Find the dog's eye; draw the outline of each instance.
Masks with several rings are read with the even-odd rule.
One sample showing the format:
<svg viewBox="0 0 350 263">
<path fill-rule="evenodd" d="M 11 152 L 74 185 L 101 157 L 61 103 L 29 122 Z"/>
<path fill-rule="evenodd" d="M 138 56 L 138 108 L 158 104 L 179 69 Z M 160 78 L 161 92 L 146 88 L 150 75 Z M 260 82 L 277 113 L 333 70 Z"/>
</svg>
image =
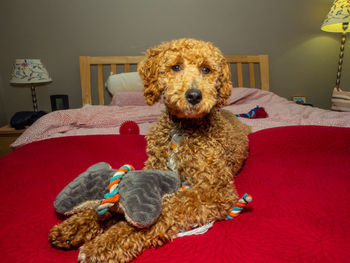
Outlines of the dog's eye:
<svg viewBox="0 0 350 263">
<path fill-rule="evenodd" d="M 209 74 L 211 72 L 210 68 L 206 67 L 202 67 L 201 70 L 203 74 Z"/>
<path fill-rule="evenodd" d="M 180 65 L 175 65 L 171 67 L 173 71 L 178 72 L 182 70 L 180 69 L 182 69 Z"/>
</svg>

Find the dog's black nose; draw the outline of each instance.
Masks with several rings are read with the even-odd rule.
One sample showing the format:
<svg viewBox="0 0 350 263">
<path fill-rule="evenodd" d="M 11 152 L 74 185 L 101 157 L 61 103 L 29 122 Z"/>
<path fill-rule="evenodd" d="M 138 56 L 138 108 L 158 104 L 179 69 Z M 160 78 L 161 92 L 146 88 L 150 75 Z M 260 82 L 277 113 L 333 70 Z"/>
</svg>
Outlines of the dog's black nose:
<svg viewBox="0 0 350 263">
<path fill-rule="evenodd" d="M 195 105 L 199 103 L 202 99 L 202 94 L 200 90 L 192 88 L 188 90 L 187 91 L 185 94 L 186 99 L 191 105 Z"/>
</svg>

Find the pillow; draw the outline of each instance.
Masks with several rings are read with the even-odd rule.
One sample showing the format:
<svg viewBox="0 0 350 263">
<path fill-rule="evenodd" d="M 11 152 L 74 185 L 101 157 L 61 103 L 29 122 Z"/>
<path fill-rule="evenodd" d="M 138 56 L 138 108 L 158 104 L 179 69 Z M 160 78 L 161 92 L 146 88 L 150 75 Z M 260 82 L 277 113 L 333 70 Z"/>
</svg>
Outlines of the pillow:
<svg viewBox="0 0 350 263">
<path fill-rule="evenodd" d="M 108 78 L 106 82 L 106 86 L 108 91 L 113 95 L 118 91 L 143 91 L 143 84 L 141 79 L 137 72 L 130 72 L 128 73 L 123 73 L 111 75 Z"/>
<path fill-rule="evenodd" d="M 117 91 L 113 96 L 112 100 L 110 104 L 112 106 L 121 106 L 119 107 L 126 106 L 147 106 L 143 93 L 143 91 Z"/>
<path fill-rule="evenodd" d="M 335 111 L 339 111 L 350 112 L 350 92 L 341 90 L 340 88 L 338 89 L 335 87 L 333 91 L 332 97 L 331 100 L 332 104 L 331 109 Z"/>
</svg>

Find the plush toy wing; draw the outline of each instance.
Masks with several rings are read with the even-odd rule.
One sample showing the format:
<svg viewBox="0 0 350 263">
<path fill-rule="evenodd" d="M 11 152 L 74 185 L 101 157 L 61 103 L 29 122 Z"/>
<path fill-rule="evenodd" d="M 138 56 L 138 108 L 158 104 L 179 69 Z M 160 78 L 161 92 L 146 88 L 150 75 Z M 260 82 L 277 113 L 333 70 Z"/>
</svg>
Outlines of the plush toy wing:
<svg viewBox="0 0 350 263">
<path fill-rule="evenodd" d="M 130 171 L 125 175 L 119 184 L 120 199 L 118 204 L 120 209 L 124 212 L 127 221 L 135 226 L 142 228 L 146 227 L 154 223 L 160 215 L 162 207 L 161 206 L 162 198 L 177 191 L 181 187 L 181 182 L 178 175 L 172 171 L 164 170 L 140 170 L 138 171 Z"/>
<path fill-rule="evenodd" d="M 108 191 L 108 187 L 109 181 L 112 177 L 116 170 L 112 169 L 108 163 L 102 162 L 91 166 L 84 172 L 81 174 L 70 183 L 59 193 L 54 202 L 54 206 L 57 213 L 65 214 L 66 215 L 70 215 L 86 209 L 95 209 L 100 203 L 104 196 Z"/>
</svg>

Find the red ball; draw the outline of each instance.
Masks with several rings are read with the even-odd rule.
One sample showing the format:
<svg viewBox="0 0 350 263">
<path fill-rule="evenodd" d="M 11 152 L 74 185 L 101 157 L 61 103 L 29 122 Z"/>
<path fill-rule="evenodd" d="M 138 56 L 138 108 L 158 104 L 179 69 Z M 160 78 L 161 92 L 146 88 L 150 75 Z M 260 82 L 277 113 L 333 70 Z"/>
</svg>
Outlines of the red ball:
<svg viewBox="0 0 350 263">
<path fill-rule="evenodd" d="M 120 127 L 119 132 L 121 134 L 139 134 L 140 132 L 139 127 L 137 123 L 133 121 L 125 121 L 125 123 L 124 121 Z"/>
</svg>

